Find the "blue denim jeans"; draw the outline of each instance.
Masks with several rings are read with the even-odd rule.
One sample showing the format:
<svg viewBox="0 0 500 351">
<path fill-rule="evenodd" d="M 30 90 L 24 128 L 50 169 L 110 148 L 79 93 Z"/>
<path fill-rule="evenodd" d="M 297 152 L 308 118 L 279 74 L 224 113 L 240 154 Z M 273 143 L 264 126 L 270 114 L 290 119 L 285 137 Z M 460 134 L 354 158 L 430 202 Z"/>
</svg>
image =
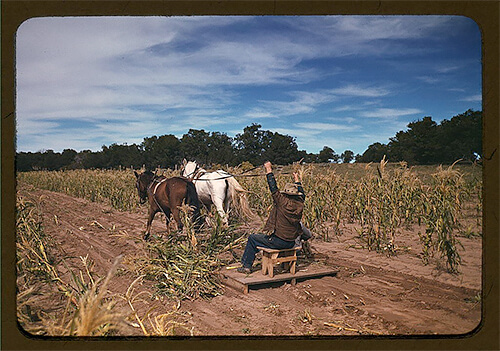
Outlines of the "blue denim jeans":
<svg viewBox="0 0 500 351">
<path fill-rule="evenodd" d="M 294 241 L 290 241 L 284 240 L 274 235 L 256 234 L 250 234 L 241 260 L 242 266 L 246 268 L 251 268 L 255 259 L 255 256 L 258 251 L 257 246 L 259 246 L 274 249 L 287 249 L 292 248 L 296 245 Z"/>
</svg>

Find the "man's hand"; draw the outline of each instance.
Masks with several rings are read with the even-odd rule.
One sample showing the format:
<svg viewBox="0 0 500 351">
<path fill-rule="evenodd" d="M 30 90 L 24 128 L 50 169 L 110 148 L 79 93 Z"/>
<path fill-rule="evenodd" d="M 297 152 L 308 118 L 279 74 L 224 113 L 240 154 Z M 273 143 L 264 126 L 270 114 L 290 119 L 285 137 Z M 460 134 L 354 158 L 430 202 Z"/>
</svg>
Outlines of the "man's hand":
<svg viewBox="0 0 500 351">
<path fill-rule="evenodd" d="M 301 178 L 299 175 L 299 173 L 295 172 L 293 172 L 294 179 L 296 183 L 299 182 L 301 182 L 302 179 Z"/>
<path fill-rule="evenodd" d="M 266 174 L 271 173 L 272 173 L 272 165 L 270 161 L 266 161 L 264 164 L 264 169 L 265 167 Z"/>
</svg>

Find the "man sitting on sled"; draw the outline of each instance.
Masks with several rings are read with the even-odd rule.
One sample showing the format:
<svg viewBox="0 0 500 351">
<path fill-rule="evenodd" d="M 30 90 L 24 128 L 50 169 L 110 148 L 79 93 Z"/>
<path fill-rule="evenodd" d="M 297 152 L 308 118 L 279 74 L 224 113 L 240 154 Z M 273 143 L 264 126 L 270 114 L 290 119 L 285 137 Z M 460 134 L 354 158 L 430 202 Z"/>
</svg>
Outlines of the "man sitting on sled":
<svg viewBox="0 0 500 351">
<path fill-rule="evenodd" d="M 241 260 L 242 266 L 237 269 L 238 272 L 243 273 L 250 274 L 256 253 L 259 251 L 258 246 L 274 249 L 288 249 L 293 248 L 296 244 L 296 240 L 304 235 L 303 240 L 309 239 L 310 232 L 305 234 L 302 228 L 301 220 L 304 207 L 305 196 L 298 173 L 293 173 L 295 183 L 286 184 L 283 191 L 279 191 L 277 185 L 272 169 L 272 163 L 268 161 L 264 163 L 267 180 L 273 199 L 273 205 L 266 223 L 264 229 L 265 234 L 250 234 Z"/>
</svg>

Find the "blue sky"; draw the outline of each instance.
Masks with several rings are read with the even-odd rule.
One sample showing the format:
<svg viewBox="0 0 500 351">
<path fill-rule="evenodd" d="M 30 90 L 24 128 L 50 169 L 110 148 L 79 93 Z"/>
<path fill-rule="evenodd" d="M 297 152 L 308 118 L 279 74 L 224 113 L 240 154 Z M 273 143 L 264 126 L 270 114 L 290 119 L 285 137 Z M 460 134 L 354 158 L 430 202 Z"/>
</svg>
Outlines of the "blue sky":
<svg viewBox="0 0 500 351">
<path fill-rule="evenodd" d="M 103 145 L 141 143 L 145 137 L 173 134 L 180 138 L 191 128 L 223 132 L 233 137 L 251 123 L 261 124 L 263 129 L 294 136 L 300 150 L 316 153 L 327 145 L 339 154 L 348 149 L 361 154 L 374 142 L 386 143 L 410 122 L 429 116 L 438 122 L 471 109 L 481 110 L 481 33 L 475 22 L 468 18 L 459 16 L 239 16 L 221 17 L 84 17 L 34 18 L 23 23 L 18 30 L 16 41 L 16 85 L 17 151 L 63 150 L 67 149 L 99 151 Z"/>
</svg>

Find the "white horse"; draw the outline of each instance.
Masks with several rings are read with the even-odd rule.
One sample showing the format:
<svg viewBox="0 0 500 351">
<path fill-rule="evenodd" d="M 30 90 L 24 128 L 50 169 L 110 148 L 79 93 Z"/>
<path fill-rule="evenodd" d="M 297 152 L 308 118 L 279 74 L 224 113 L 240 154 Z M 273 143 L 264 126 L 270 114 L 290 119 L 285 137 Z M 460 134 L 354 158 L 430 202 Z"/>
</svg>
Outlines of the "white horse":
<svg viewBox="0 0 500 351">
<path fill-rule="evenodd" d="M 253 216 L 246 197 L 246 191 L 237 181 L 232 175 L 222 170 L 208 172 L 202 168 L 194 161 L 187 161 L 184 159 L 183 163 L 182 176 L 191 179 L 195 185 L 196 190 L 200 201 L 209 208 L 214 205 L 222 219 L 223 223 L 227 226 L 228 220 L 229 203 L 232 203 L 236 210 L 245 217 L 249 218 Z"/>
</svg>

